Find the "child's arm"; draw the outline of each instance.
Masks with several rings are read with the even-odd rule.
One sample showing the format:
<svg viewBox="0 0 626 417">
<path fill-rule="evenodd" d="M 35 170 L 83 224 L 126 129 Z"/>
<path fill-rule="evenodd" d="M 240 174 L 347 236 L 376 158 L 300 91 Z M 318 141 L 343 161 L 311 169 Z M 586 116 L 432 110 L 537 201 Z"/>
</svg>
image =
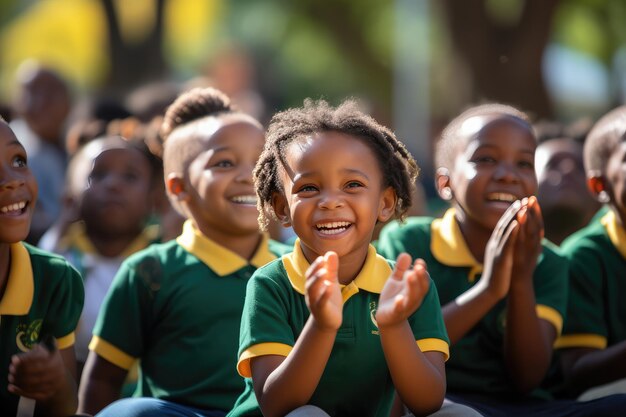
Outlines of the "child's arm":
<svg viewBox="0 0 626 417">
<path fill-rule="evenodd" d="M 49 416 L 65 416 L 73 414 L 76 410 L 77 406 L 76 361 L 73 346 L 58 351 L 52 339 L 51 346 L 45 347 L 41 344 L 35 345 L 30 351 L 12 356 L 8 378 L 9 383 L 8 390 L 13 394 L 37 400 L 36 409 L 38 414 Z"/>
<path fill-rule="evenodd" d="M 98 355 L 98 354 L 90 350 L 82 375 L 79 394 L 79 413 L 86 413 L 94 415 L 111 403 L 120 398 L 121 389 L 127 374 L 127 370 L 117 366 Z"/>
<path fill-rule="evenodd" d="M 337 275 L 338 267 L 338 258 L 335 252 L 328 252 L 323 258 L 319 257 L 306 272 L 306 303 L 311 313 L 293 349 L 287 357 L 273 355 L 259 356 L 251 360 L 251 370 L 255 393 L 264 416 L 283 416 L 296 408 L 307 404 L 314 392 L 324 371 L 334 343 L 337 331 L 341 325 L 343 304 Z"/>
<path fill-rule="evenodd" d="M 453 345 L 466 335 L 499 301 L 506 297 L 509 291 L 514 252 L 519 226 L 515 219 L 521 207 L 521 202 L 515 201 L 501 217 L 490 238 L 485 249 L 484 270 L 478 283 L 452 301 L 442 307 L 444 319 L 451 345 Z"/>
<path fill-rule="evenodd" d="M 429 287 L 429 279 L 424 261 L 418 258 L 411 268 L 411 257 L 404 253 L 398 256 L 396 265 L 380 296 L 376 319 L 380 331 L 381 343 L 394 385 L 400 397 L 415 416 L 426 415 L 438 410 L 442 405 L 446 388 L 446 383 L 443 354 L 439 352 L 421 352 L 417 345 L 407 318 L 420 306 Z"/>
<path fill-rule="evenodd" d="M 524 200 L 522 208 L 516 217 L 520 226 L 515 248 L 510 288 L 507 300 L 507 307 L 506 326 L 504 340 L 504 356 L 511 380 L 520 392 L 527 392 L 537 387 L 545 376 L 550 364 L 553 351 L 552 347 L 556 338 L 556 330 L 552 324 L 545 320 L 540 319 L 537 314 L 533 275 L 539 256 L 542 250 L 541 240 L 543 236 L 543 222 L 539 206 L 535 197 Z M 534 343 L 527 343 L 530 339 Z"/>
<path fill-rule="evenodd" d="M 612 382 L 621 379 L 626 378 L 626 340 L 603 349 L 579 348 L 564 349 L 561 354 L 561 364 L 563 371 L 564 379 L 568 385 L 567 387 L 572 395 L 578 395 L 587 389 Z"/>
</svg>

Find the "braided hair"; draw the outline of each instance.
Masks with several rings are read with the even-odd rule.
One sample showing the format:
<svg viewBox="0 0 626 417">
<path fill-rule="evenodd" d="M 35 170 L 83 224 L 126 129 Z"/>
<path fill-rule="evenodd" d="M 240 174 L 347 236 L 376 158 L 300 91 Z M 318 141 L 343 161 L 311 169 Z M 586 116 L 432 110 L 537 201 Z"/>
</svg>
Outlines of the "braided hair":
<svg viewBox="0 0 626 417">
<path fill-rule="evenodd" d="M 404 145 L 395 136 L 392 131 L 376 122 L 373 118 L 358 110 L 357 103 L 349 99 L 334 109 L 324 100 L 315 101 L 306 99 L 302 108 L 292 108 L 274 115 L 268 128 L 265 146 L 253 173 L 254 181 L 258 199 L 259 221 L 261 228 L 265 229 L 268 223 L 267 212 L 271 213 L 271 200 L 274 192 L 284 192 L 280 178 L 280 167 L 286 166 L 285 155 L 288 145 L 295 141 L 312 136 L 316 133 L 330 131 L 348 134 L 360 139 L 372 149 L 379 163 L 384 180 L 384 186 L 394 188 L 398 199 L 395 209 L 395 217 L 403 218 L 412 203 L 412 190 L 419 171 L 417 164 Z"/>
</svg>

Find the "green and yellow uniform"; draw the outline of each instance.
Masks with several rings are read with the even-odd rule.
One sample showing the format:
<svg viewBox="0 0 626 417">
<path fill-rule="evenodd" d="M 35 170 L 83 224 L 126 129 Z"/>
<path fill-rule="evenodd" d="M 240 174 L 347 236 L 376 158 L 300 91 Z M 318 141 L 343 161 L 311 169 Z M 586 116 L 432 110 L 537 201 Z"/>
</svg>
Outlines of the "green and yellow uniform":
<svg viewBox="0 0 626 417">
<path fill-rule="evenodd" d="M 255 270 L 290 249 L 265 237 L 250 262 L 206 237 L 187 220 L 180 236 L 176 240 L 151 246 L 129 257 L 122 265 L 105 299 L 95 327 L 90 349 L 113 364 L 128 370 L 136 359 L 140 359 L 140 372 L 135 396 L 152 397 L 209 410 L 230 410 L 244 386 L 235 369 L 238 335 L 246 285 Z"/>
<path fill-rule="evenodd" d="M 7 378 L 9 366 L 12 355 L 27 351 L 40 341 L 43 335 L 50 335 L 56 338 L 58 349 L 64 349 L 73 345 L 75 340 L 75 330 L 83 305 L 84 294 L 82 280 L 77 271 L 63 258 L 46 252 L 24 243 L 17 243 L 10 246 L 11 261 L 7 284 L 0 302 L 0 368 L 3 372 L 0 378 L 0 415 L 15 416 L 19 397 L 7 392 Z"/>
<path fill-rule="evenodd" d="M 430 274 L 438 289 L 441 305 L 446 305 L 471 288 L 480 278 L 483 268 L 482 264 L 474 259 L 462 235 L 453 210 L 449 209 L 441 219 L 425 217 L 407 219 L 406 224 L 391 223 L 382 230 L 377 246 L 382 255 L 392 259 L 402 252 L 406 252 L 415 258 L 424 258 Z M 451 348 L 451 358 L 446 365 L 448 393 L 464 393 L 513 395 L 516 391 L 508 378 L 503 356 L 503 346 L 506 312 L 506 300 L 502 300 L 466 335 Z M 567 298 L 567 262 L 557 251 L 555 246 L 544 240 L 543 249 L 533 275 L 533 281 L 536 299 L 536 310 L 538 317 L 553 323 L 558 335 L 561 331 Z M 532 394 L 538 397 L 548 397 L 546 392 L 537 390 Z"/>
<path fill-rule="evenodd" d="M 389 262 L 377 254 L 371 245 L 364 265 L 358 276 L 349 284 L 342 288 L 343 305 L 343 321 L 339 330 L 329 359 L 320 381 L 309 403 L 321 408 L 331 415 L 352 416 L 388 416 L 394 395 L 394 388 L 384 356 L 375 317 L 380 293 L 392 270 Z M 238 371 L 246 380 L 246 388 L 229 416 L 261 416 L 251 380 L 250 360 L 255 357 L 266 355 L 288 356 L 300 334 L 310 314 L 305 301 L 305 273 L 309 265 L 301 251 L 300 244 L 296 241 L 294 251 L 258 270 L 250 281 L 247 290 L 240 335 Z M 448 356 L 448 340 L 435 287 L 431 285 L 420 308 L 408 318 L 417 344 L 422 351 L 439 351 Z"/>
<path fill-rule="evenodd" d="M 562 336 L 557 341 L 556 348 L 584 348 L 603 349 L 626 340 L 626 304 L 622 298 L 626 291 L 626 230 L 618 224 L 614 211 L 609 211 L 598 221 L 591 223 L 568 238 L 562 245 L 562 252 L 569 260 L 570 291 L 567 315 Z"/>
</svg>

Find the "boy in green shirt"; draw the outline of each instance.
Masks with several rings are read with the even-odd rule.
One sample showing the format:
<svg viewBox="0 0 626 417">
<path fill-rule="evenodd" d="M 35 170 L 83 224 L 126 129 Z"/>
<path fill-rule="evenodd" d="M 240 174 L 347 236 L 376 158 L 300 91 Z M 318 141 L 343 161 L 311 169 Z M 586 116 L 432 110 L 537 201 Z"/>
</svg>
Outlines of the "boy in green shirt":
<svg viewBox="0 0 626 417">
<path fill-rule="evenodd" d="M 216 89 L 193 89 L 180 97 L 168 108 L 163 124 L 165 181 L 168 195 L 176 209 L 187 218 L 182 234 L 176 240 L 146 248 L 126 260 L 116 276 L 98 317 L 80 390 L 80 410 L 94 414 L 118 398 L 123 380 L 134 360 L 141 360 L 136 396 L 145 397 L 122 400 L 110 405 L 99 416 L 158 415 L 223 416 L 232 406 L 244 385 L 236 373 L 236 346 L 246 284 L 255 269 L 275 258 L 282 249 L 259 230 L 252 178 L 252 170 L 264 145 L 264 131 L 256 120 L 233 109 L 228 98 Z"/>
</svg>

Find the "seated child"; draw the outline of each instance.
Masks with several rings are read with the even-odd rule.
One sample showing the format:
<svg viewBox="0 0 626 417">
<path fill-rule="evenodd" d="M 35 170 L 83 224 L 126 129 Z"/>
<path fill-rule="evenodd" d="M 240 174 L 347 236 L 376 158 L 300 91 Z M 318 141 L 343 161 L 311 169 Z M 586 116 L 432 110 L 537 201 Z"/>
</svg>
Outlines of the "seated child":
<svg viewBox="0 0 626 417">
<path fill-rule="evenodd" d="M 140 359 L 139 381 L 134 396 L 141 397 L 118 401 L 101 412 L 101 416 L 156 415 L 223 416 L 231 408 L 244 386 L 235 369 L 235 355 L 246 284 L 255 269 L 272 260 L 286 248 L 269 240 L 258 228 L 252 170 L 263 148 L 264 132 L 258 121 L 233 109 L 227 97 L 215 89 L 193 89 L 182 95 L 168 108 L 163 124 L 165 142 L 164 157 L 164 175 L 168 194 L 176 209 L 188 219 L 180 236 L 175 240 L 152 246 L 129 257 L 121 266 L 104 301 L 96 323 L 79 395 L 81 412 L 96 413 L 119 398 L 122 383 L 132 363 Z"/>
<path fill-rule="evenodd" d="M 549 394 L 539 388 L 551 364 L 554 342 L 560 333 L 566 305 L 567 283 L 567 263 L 554 246 L 543 239 L 542 216 L 536 199 L 537 183 L 534 168 L 536 142 L 533 130 L 525 114 L 509 105 L 487 104 L 471 108 L 453 120 L 444 130 L 436 150 L 437 175 L 436 184 L 439 194 L 453 205 L 441 219 L 411 218 L 406 225 L 390 224 L 383 229 L 378 245 L 379 253 L 392 258 L 403 252 L 425 259 L 438 290 L 451 346 L 451 358 L 447 365 L 448 398 L 473 407 L 486 416 L 515 415 L 551 416 L 576 415 L 611 415 L 611 404 L 577 404 L 573 402 L 548 402 Z"/>
<path fill-rule="evenodd" d="M 570 262 L 570 287 L 568 313 L 562 337 L 557 341 L 565 380 L 568 384 L 568 396 L 577 395 L 585 390 L 613 383 L 612 387 L 604 387 L 596 392 L 601 395 L 616 392 L 626 392 L 626 385 L 623 380 L 626 376 L 626 305 L 620 296 L 626 292 L 626 169 L 626 106 L 621 106 L 608 113 L 597 122 L 588 135 L 584 149 L 584 159 L 589 188 L 608 209 L 599 221 L 592 221 L 586 228 L 571 236 L 562 244 L 563 252 Z M 614 384 L 621 379 L 621 384 Z"/>
<path fill-rule="evenodd" d="M 298 237 L 293 252 L 256 271 L 248 286 L 241 325 L 238 370 L 246 379 L 246 388 L 229 416 L 283 416 L 287 415 L 342 416 L 390 416 L 395 395 L 416 416 L 436 412 L 441 407 L 446 389 L 444 362 L 448 356 L 448 342 L 436 291 L 421 260 L 412 261 L 406 254 L 398 256 L 396 265 L 379 256 L 370 242 L 376 223 L 404 214 L 411 205 L 411 187 L 417 175 L 417 164 L 392 132 L 361 112 L 350 101 L 332 109 L 326 102 L 306 101 L 304 107 L 287 110 L 274 116 L 270 124 L 266 145 L 254 173 L 262 224 L 267 224 L 266 211 L 272 211 L 283 225 L 292 228 Z"/>
<path fill-rule="evenodd" d="M 28 416 L 34 414 L 52 416 L 66 416 L 75 412 L 77 405 L 76 378 L 76 362 L 73 346 L 75 337 L 74 333 L 83 304 L 84 293 L 80 274 L 63 259 L 22 242 L 28 234 L 38 192 L 37 182 L 28 165 L 26 152 L 8 125 L 0 118 L 0 352 L 0 367 L 3 371 L 0 386 L 0 416 Z"/>
<path fill-rule="evenodd" d="M 130 255 L 157 241 L 158 227 L 145 227 L 153 209 L 153 194 L 162 171 L 159 160 L 152 155 L 145 144 L 138 140 L 130 141 L 118 136 L 105 136 L 87 143 L 75 154 L 70 162 L 67 179 L 68 210 L 75 211 L 79 220 L 71 223 L 52 248 L 46 248 L 62 255 L 76 267 L 83 277 L 85 290 L 85 304 L 76 333 L 76 354 L 80 372 L 87 358 L 93 328 L 102 302 L 122 262 Z"/>
</svg>

